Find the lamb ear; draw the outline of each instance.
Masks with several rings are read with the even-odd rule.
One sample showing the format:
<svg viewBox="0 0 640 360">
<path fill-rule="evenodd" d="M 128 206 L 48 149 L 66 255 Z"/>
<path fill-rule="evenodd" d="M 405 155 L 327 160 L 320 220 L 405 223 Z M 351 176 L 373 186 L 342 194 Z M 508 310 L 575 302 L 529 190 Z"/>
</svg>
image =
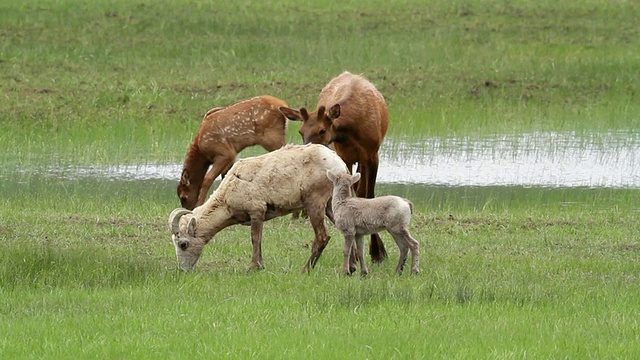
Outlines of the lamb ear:
<svg viewBox="0 0 640 360">
<path fill-rule="evenodd" d="M 336 177 L 336 176 L 331 170 L 327 170 L 326 173 L 326 175 L 331 182 L 335 181 Z"/>
<path fill-rule="evenodd" d="M 290 120 L 297 121 L 302 121 L 303 119 L 301 112 L 295 109 L 290 108 L 286 107 L 280 107 L 279 109 L 282 114 Z"/>
<path fill-rule="evenodd" d="M 352 175 L 351 180 L 352 178 L 352 184 L 354 184 L 360 180 L 361 176 L 361 174 L 359 173 L 354 173 L 356 174 Z"/>
<path fill-rule="evenodd" d="M 189 220 L 188 227 L 188 232 L 189 236 L 194 237 L 195 237 L 196 225 L 196 219 L 197 218 L 193 217 Z"/>
</svg>

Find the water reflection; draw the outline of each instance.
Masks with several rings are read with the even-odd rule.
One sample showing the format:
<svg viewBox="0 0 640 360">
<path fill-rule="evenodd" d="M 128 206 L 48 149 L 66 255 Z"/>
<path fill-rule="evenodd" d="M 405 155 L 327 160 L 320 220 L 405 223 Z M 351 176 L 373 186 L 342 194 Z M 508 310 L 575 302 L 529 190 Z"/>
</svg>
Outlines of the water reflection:
<svg viewBox="0 0 640 360">
<path fill-rule="evenodd" d="M 578 136 L 574 133 L 537 132 L 514 135 L 505 135 L 481 138 L 430 138 L 418 141 L 386 141 L 382 148 L 378 178 L 379 183 L 397 183 L 451 186 L 520 186 L 640 188 L 640 139 L 638 134 L 622 132 L 597 133 Z M 96 177 L 125 180 L 159 179 L 178 180 L 182 164 L 141 164 L 100 167 L 51 167 L 46 170 L 48 175 L 65 178 Z"/>
<path fill-rule="evenodd" d="M 421 183 L 433 185 L 458 186 L 535 186 L 558 187 L 620 187 L 631 188 L 640 187 L 640 139 L 637 134 L 615 132 L 591 134 L 578 136 L 574 133 L 551 133 L 545 132 L 482 138 L 427 139 L 418 143 L 406 142 L 397 143 L 384 151 L 381 160 L 381 181 L 393 183 Z"/>
</svg>

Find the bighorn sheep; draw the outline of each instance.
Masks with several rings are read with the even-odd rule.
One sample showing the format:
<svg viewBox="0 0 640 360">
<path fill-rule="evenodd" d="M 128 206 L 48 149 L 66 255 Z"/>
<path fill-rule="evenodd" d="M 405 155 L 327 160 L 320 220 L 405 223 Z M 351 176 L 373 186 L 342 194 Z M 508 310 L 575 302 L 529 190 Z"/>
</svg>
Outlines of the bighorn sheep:
<svg viewBox="0 0 640 360">
<path fill-rule="evenodd" d="M 323 145 L 287 145 L 282 148 L 266 154 L 237 161 L 217 188 L 206 202 L 192 211 L 180 208 L 173 211 L 168 220 L 179 265 L 183 270 L 191 270 L 197 261 L 205 244 L 222 229 L 235 224 L 250 225 L 253 248 L 251 268 L 260 269 L 264 267 L 261 249 L 263 222 L 302 209 L 306 210 L 315 234 L 311 256 L 302 270 L 308 271 L 313 267 L 330 239 L 327 233 L 324 216 L 332 193 L 332 185 L 325 175 L 327 170 L 337 173 L 347 173 L 346 164 L 333 151 Z"/>
<path fill-rule="evenodd" d="M 345 72 L 330 81 L 322 90 L 319 97 L 316 111 L 309 113 L 306 108 L 302 107 L 298 110 L 286 107 L 279 108 L 285 116 L 291 120 L 299 120 L 303 122 L 299 130 L 305 144 L 310 143 L 317 143 L 326 145 L 333 144 L 336 152 L 345 162 L 350 171 L 355 163 L 359 164 L 356 171 L 362 174 L 363 180 L 359 182 L 356 192 L 359 197 L 373 198 L 379 162 L 378 152 L 388 127 L 388 111 L 384 98 L 374 85 L 363 77 Z M 387 256 L 383 243 L 377 234 L 371 234 L 370 253 L 373 261 L 380 262 Z"/>
<path fill-rule="evenodd" d="M 414 206 L 409 200 L 396 196 L 383 196 L 371 199 L 354 197 L 352 193 L 352 187 L 360 178 L 359 172 L 354 175 L 336 173 L 329 170 L 325 173 L 333 184 L 332 208 L 336 227 L 345 237 L 343 273 L 347 275 L 351 275 L 350 264 L 350 258 L 354 239 L 356 244 L 356 250 L 360 259 L 362 276 L 369 273 L 363 255 L 363 236 L 386 229 L 393 237 L 399 249 L 400 256 L 396 270 L 397 275 L 401 275 L 410 249 L 412 256 L 411 274 L 419 273 L 419 243 L 409 234 L 408 227 Z"/>
<path fill-rule="evenodd" d="M 224 176 L 234 163 L 238 153 L 248 146 L 260 145 L 269 152 L 284 146 L 287 126 L 287 120 L 279 110 L 279 107 L 286 106 L 286 102 L 277 98 L 267 95 L 252 98 L 224 107 L 216 107 L 207 112 L 187 152 L 180 180 L 177 189 L 177 194 L 183 207 L 190 210 L 204 203 L 211 185 L 219 175 Z"/>
</svg>

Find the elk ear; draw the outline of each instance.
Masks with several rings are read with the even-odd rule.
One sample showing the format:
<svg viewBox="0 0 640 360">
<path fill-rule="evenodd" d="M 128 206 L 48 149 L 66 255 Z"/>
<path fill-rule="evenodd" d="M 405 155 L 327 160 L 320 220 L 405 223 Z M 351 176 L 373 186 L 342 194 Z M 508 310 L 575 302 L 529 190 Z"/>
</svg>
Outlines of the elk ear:
<svg viewBox="0 0 640 360">
<path fill-rule="evenodd" d="M 329 111 L 328 116 L 331 120 L 334 120 L 338 118 L 339 117 L 341 112 L 341 108 L 340 104 L 336 104 L 332 106 Z"/>
<path fill-rule="evenodd" d="M 280 107 L 279 109 L 282 114 L 290 120 L 297 121 L 302 121 L 303 119 L 301 112 L 297 110 L 291 108 L 285 107 Z M 303 109 L 305 108 L 301 108 L 301 110 Z"/>
<path fill-rule="evenodd" d="M 326 110 L 325 106 L 322 105 L 317 108 L 316 114 L 318 121 L 322 121 L 324 119 L 325 115 L 325 110 Z"/>
<path fill-rule="evenodd" d="M 352 184 L 354 184 L 360 180 L 361 176 L 361 174 L 359 173 L 354 173 L 356 174 L 352 175 Z"/>
<path fill-rule="evenodd" d="M 306 108 L 305 107 L 301 107 L 300 110 L 300 112 L 302 116 L 303 121 L 305 121 L 309 119 L 309 114 Z"/>
<path fill-rule="evenodd" d="M 188 228 L 188 232 L 189 236 L 194 237 L 195 237 L 196 225 L 196 221 L 195 217 L 191 217 L 193 218 L 189 219 Z"/>
</svg>

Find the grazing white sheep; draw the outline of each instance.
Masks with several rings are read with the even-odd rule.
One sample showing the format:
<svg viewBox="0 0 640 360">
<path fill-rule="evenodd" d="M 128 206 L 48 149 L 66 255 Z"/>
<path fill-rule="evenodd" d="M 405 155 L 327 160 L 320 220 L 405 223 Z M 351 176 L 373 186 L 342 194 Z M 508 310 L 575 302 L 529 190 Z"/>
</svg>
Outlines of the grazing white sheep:
<svg viewBox="0 0 640 360">
<path fill-rule="evenodd" d="M 408 227 L 412 216 L 413 205 L 409 200 L 396 196 L 383 196 L 370 199 L 354 197 L 352 189 L 354 184 L 360 179 L 360 172 L 352 176 L 347 173 L 336 173 L 329 170 L 325 173 L 333 184 L 332 208 L 336 227 L 345 237 L 344 252 L 343 274 L 351 275 L 349 264 L 354 239 L 356 244 L 357 255 L 360 260 L 362 276 L 369 273 L 364 259 L 363 236 L 385 230 L 391 234 L 399 248 L 400 256 L 395 272 L 401 275 L 410 249 L 412 256 L 411 274 L 419 273 L 419 243 L 409 234 Z"/>
<path fill-rule="evenodd" d="M 287 145 L 282 148 L 263 155 L 239 160 L 234 164 L 218 187 L 205 203 L 191 211 L 182 208 L 176 209 L 171 213 L 168 220 L 179 265 L 183 270 L 191 270 L 199 258 L 203 248 L 213 236 L 226 227 L 236 224 L 250 225 L 253 250 L 251 268 L 264 269 L 261 247 L 263 222 L 305 208 L 315 233 L 311 255 L 303 270 L 307 271 L 313 268 L 329 240 L 325 224 L 325 212 L 332 219 L 332 215 L 327 206 L 332 193 L 332 185 L 324 173 L 329 170 L 335 173 L 346 173 L 347 169 L 343 160 L 330 149 L 322 145 Z"/>
</svg>

